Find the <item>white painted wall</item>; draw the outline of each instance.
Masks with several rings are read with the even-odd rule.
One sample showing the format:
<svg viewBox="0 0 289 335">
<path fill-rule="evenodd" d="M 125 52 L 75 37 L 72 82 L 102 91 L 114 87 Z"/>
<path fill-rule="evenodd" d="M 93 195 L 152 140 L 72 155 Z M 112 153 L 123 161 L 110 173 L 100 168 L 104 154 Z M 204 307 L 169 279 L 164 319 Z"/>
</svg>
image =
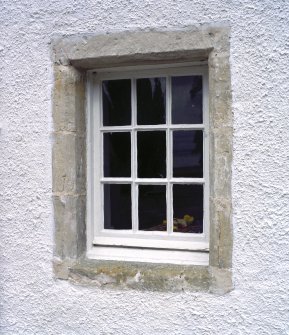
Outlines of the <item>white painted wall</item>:
<svg viewBox="0 0 289 335">
<path fill-rule="evenodd" d="M 0 134 L 1 197 L 0 208 L 1 262 L 0 334 L 221 334 L 289 334 L 289 157 L 289 2 L 285 0 L 234 0 L 230 1 L 222 0 L 149 0 L 101 0 L 80 1 L 40 0 L 0 0 L 0 66 L 1 118 L 5 128 Z M 231 58 L 234 122 L 233 200 L 234 246 L 233 267 L 235 290 L 224 296 L 199 293 L 162 293 L 100 290 L 94 287 L 76 287 L 65 281 L 54 281 L 51 265 L 53 245 L 53 217 L 51 197 L 51 99 L 52 69 L 49 52 L 49 44 L 53 36 L 80 33 L 100 33 L 148 28 L 178 29 L 185 26 L 203 24 L 230 24 L 232 29 Z"/>
</svg>

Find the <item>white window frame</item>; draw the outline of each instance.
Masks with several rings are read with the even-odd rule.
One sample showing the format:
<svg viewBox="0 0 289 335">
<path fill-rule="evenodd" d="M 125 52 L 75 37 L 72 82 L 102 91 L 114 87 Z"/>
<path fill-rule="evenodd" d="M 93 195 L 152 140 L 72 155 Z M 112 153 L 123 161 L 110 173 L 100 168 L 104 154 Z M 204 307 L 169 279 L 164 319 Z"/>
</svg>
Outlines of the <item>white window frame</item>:
<svg viewBox="0 0 289 335">
<path fill-rule="evenodd" d="M 206 64 L 201 66 L 195 63 L 176 64 L 136 67 L 136 66 L 95 70 L 88 71 L 87 76 L 87 169 L 87 257 L 97 259 L 135 261 L 186 264 L 194 264 L 207 265 L 209 261 L 209 230 L 210 226 L 209 209 L 209 138 L 208 69 Z M 160 178 L 137 179 L 136 170 L 134 165 L 136 161 L 136 130 L 167 130 L 167 148 L 172 146 L 170 133 L 174 130 L 185 130 L 203 130 L 203 165 L 204 173 L 203 178 L 173 178 L 168 168 L 171 164 L 172 159 L 170 150 L 167 150 L 167 178 Z M 203 75 L 203 124 L 195 124 L 171 125 L 171 101 L 170 76 Z M 204 211 L 203 234 L 180 233 L 173 232 L 172 195 L 172 183 L 184 184 L 188 183 L 193 184 L 204 184 Z M 136 126 L 136 79 L 140 78 L 157 77 L 166 77 L 166 125 Z M 170 185 L 167 189 L 167 212 L 168 232 L 137 231 L 138 220 L 137 207 L 137 184 L 155 184 Z M 132 137 L 131 154 L 132 178 L 101 178 L 102 165 L 102 152 L 101 133 L 110 129 L 120 131 L 131 131 Z M 124 126 L 102 127 L 102 108 L 101 81 L 109 79 L 131 79 L 132 79 L 131 93 L 132 111 L 132 126 Z M 103 223 L 103 203 L 101 187 L 103 182 L 116 183 L 132 183 L 132 230 L 108 230 L 102 229 Z"/>
</svg>

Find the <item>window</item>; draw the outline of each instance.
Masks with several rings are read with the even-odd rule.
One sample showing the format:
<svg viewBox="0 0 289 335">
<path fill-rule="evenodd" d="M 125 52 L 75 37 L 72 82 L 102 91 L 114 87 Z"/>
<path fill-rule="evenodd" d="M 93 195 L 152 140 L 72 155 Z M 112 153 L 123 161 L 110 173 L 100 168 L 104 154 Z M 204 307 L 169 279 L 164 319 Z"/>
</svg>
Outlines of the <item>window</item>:
<svg viewBox="0 0 289 335">
<path fill-rule="evenodd" d="M 128 260 L 135 259 L 135 251 L 126 247 L 146 248 L 146 250 L 137 250 L 138 260 L 147 261 L 153 259 L 163 262 L 166 256 L 169 262 L 205 264 L 208 260 L 208 254 L 193 253 L 188 251 L 198 251 L 207 252 L 209 248 L 209 185 L 208 98 L 207 66 L 194 66 L 185 63 L 181 66 L 169 65 L 142 69 L 129 67 L 125 72 L 122 68 L 90 71 L 90 93 L 93 97 L 89 101 L 90 123 L 93 122 L 89 136 L 91 160 L 92 167 L 88 182 L 94 185 L 89 198 L 93 230 L 93 244 L 95 248 L 90 254 L 99 259 L 115 259 Z M 154 257 L 155 249 L 158 249 L 158 255 Z M 171 254 L 166 250 L 174 250 Z M 182 253 L 176 250 L 186 251 Z"/>
<path fill-rule="evenodd" d="M 52 157 L 55 248 L 53 262 L 55 277 L 75 282 L 106 287 L 169 291 L 200 290 L 223 293 L 232 289 L 231 165 L 232 159 L 232 123 L 229 48 L 230 30 L 225 27 L 201 27 L 189 30 L 177 31 L 126 32 L 118 34 L 67 36 L 52 41 L 52 59 L 54 70 L 53 101 L 53 148 Z M 194 102 L 184 99 L 179 101 L 189 80 L 195 85 L 188 99 L 195 98 Z M 188 106 L 188 102 L 200 107 L 200 100 L 202 104 L 193 118 L 183 112 Z M 193 203 L 185 199 L 198 199 Z M 154 164 L 148 164 L 147 156 Z"/>
</svg>

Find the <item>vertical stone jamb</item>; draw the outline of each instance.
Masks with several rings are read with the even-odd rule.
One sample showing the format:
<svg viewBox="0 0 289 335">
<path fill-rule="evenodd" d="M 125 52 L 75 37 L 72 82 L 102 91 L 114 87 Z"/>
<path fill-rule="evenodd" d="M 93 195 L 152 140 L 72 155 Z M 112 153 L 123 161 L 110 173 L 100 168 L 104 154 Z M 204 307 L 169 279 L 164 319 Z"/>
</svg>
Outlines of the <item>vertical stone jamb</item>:
<svg viewBox="0 0 289 335">
<path fill-rule="evenodd" d="M 67 66 L 55 64 L 54 69 L 53 110 L 53 120 L 54 124 L 52 162 L 53 166 L 53 198 L 55 225 L 55 243 L 54 254 L 57 258 L 62 260 L 69 259 L 75 259 L 81 256 L 86 250 L 86 227 L 85 222 L 86 200 L 86 142 L 85 93 L 85 75 L 70 65 Z"/>
<path fill-rule="evenodd" d="M 214 41 L 214 47 L 209 56 L 209 87 L 210 95 L 209 99 L 210 111 L 210 183 L 211 187 L 210 192 L 210 215 L 211 219 L 210 234 L 210 265 L 212 268 L 212 273 L 216 274 L 215 268 L 227 270 L 231 268 L 232 264 L 232 248 L 231 203 L 231 183 L 232 173 L 231 169 L 232 161 L 232 123 L 231 100 L 231 87 L 229 59 L 229 30 L 224 30 L 220 33 L 212 34 Z M 220 281 L 216 280 L 212 281 L 216 283 Z"/>
</svg>

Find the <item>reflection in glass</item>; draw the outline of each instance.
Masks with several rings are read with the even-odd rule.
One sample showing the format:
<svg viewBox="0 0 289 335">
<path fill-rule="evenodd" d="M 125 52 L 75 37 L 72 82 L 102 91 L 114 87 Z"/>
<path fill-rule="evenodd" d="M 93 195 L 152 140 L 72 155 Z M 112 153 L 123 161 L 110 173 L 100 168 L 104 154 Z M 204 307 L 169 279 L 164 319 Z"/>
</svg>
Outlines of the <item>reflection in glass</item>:
<svg viewBox="0 0 289 335">
<path fill-rule="evenodd" d="M 193 130 L 188 131 L 173 131 L 173 177 L 182 177 L 203 178 L 203 132 L 200 130 L 197 131 Z"/>
<path fill-rule="evenodd" d="M 176 77 L 172 77 L 172 124 L 200 124 L 203 122 L 202 109 L 202 76 L 180 76 Z"/>
<path fill-rule="evenodd" d="M 104 158 L 103 156 L 104 164 L 104 177 L 130 177 L 131 173 L 131 149 L 130 132 L 120 132 L 118 133 L 103 133 L 103 142 Z"/>
<path fill-rule="evenodd" d="M 146 125 L 163 124 L 166 122 L 165 113 L 165 101 L 166 95 L 165 91 L 166 83 L 166 78 L 145 78 L 141 79 L 137 79 L 137 125 Z"/>
<path fill-rule="evenodd" d="M 178 185 L 174 184 L 173 187 L 173 209 L 174 225 L 173 232 L 192 233 L 203 233 L 203 185 Z"/>
<path fill-rule="evenodd" d="M 131 80 L 126 79 L 124 80 L 109 80 L 103 81 L 102 86 L 103 122 L 103 126 L 114 126 L 131 125 Z"/>
<path fill-rule="evenodd" d="M 138 131 L 137 136 L 138 175 L 139 178 L 166 178 L 166 131 Z"/>
<path fill-rule="evenodd" d="M 123 184 L 104 184 L 104 229 L 113 229 L 117 230 L 126 229 L 132 229 L 131 210 L 131 185 Z"/>
<path fill-rule="evenodd" d="M 139 199 L 138 203 L 139 209 L 139 230 L 160 231 L 166 231 L 167 222 L 166 221 L 166 186 L 162 185 L 139 185 Z"/>
</svg>

